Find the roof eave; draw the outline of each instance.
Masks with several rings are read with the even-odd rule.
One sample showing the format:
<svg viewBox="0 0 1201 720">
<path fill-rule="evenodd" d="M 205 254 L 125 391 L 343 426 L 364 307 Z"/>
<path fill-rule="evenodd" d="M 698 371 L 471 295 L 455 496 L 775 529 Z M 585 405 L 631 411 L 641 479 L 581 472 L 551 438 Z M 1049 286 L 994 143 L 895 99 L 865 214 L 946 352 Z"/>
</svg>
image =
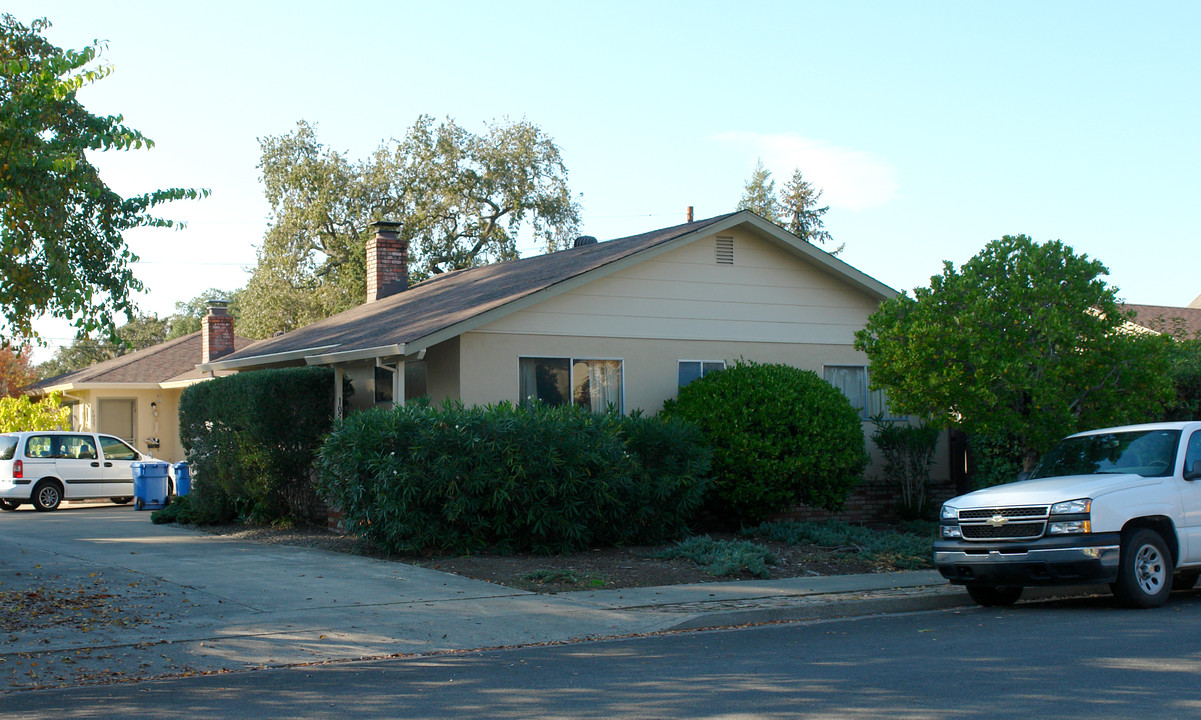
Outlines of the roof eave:
<svg viewBox="0 0 1201 720">
<path fill-rule="evenodd" d="M 321 353 L 339 346 L 336 343 L 308 348 L 264 355 L 252 356 L 244 358 L 224 360 L 217 360 L 199 364 L 195 367 L 202 372 L 208 372 L 230 370 L 244 370 L 273 364 L 303 362 L 309 356 Z"/>
<path fill-rule="evenodd" d="M 405 343 L 338 352 L 306 355 L 304 359 L 307 365 L 332 365 L 379 358 L 405 356 Z"/>
</svg>

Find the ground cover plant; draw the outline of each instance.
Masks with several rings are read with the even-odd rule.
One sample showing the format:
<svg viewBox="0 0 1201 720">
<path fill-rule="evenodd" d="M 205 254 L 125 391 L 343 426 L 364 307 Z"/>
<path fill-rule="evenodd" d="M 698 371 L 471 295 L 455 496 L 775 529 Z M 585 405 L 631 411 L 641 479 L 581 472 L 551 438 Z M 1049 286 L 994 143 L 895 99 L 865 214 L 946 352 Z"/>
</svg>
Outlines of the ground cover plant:
<svg viewBox="0 0 1201 720">
<path fill-rule="evenodd" d="M 899 569 L 919 569 L 931 567 L 934 524 L 915 521 L 904 525 L 902 531 L 890 530 L 879 530 L 838 521 L 812 522 L 777 521 L 763 523 L 755 527 L 744 529 L 743 534 L 772 539 L 791 545 L 814 545 L 824 547 L 842 548 L 853 551 L 869 561 L 884 562 Z"/>
<path fill-rule="evenodd" d="M 691 537 L 655 554 L 659 558 L 683 558 L 693 561 L 705 571 L 716 577 L 737 576 L 746 573 L 762 578 L 770 577 L 769 565 L 776 565 L 776 559 L 771 551 L 761 545 L 745 540 L 726 540 L 714 539 L 706 535 Z"/>
</svg>

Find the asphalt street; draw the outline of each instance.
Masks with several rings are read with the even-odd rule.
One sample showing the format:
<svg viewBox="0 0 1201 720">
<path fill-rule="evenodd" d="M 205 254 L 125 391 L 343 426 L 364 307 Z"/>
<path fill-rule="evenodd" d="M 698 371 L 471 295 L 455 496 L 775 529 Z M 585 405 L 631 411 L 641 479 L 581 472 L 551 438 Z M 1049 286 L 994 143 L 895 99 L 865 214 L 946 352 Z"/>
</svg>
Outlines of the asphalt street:
<svg viewBox="0 0 1201 720">
<path fill-rule="evenodd" d="M 116 717 L 363 718 L 786 718 L 1172 718 L 1201 717 L 1201 692 L 1196 681 L 1201 665 L 1201 594 L 1176 594 L 1165 607 L 1147 611 L 1122 610 L 1108 596 L 1041 602 L 1004 609 L 971 608 L 660 635 L 627 639 L 403 659 L 255 671 L 149 682 L 18 693 L 4 698 L 4 717 L 39 719 Z"/>
</svg>

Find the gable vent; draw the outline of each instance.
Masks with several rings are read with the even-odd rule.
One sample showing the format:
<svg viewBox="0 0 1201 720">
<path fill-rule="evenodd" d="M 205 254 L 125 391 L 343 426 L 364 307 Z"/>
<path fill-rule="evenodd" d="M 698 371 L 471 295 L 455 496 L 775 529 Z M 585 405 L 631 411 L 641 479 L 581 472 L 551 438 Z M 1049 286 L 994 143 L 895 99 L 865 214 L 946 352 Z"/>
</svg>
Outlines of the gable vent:
<svg viewBox="0 0 1201 720">
<path fill-rule="evenodd" d="M 734 265 L 734 237 L 724 237 L 718 236 L 716 239 L 716 264 Z"/>
</svg>

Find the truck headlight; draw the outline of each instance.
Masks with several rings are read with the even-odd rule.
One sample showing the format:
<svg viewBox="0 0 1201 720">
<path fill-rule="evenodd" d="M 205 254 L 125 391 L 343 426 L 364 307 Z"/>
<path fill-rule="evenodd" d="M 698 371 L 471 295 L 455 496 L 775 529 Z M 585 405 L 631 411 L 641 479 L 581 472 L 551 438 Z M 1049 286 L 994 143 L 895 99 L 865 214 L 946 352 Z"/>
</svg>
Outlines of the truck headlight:
<svg viewBox="0 0 1201 720">
<path fill-rule="evenodd" d="M 958 520 L 958 509 L 952 506 L 944 504 L 941 508 L 941 519 L 948 520 Z"/>
<path fill-rule="evenodd" d="M 1090 512 L 1091 508 L 1091 499 L 1083 498 L 1053 504 L 1050 509 L 1050 515 L 1082 514 L 1086 514 Z"/>
<path fill-rule="evenodd" d="M 1050 522 L 1047 529 L 1047 535 L 1085 534 L 1091 532 L 1091 524 L 1089 520 L 1073 520 L 1072 521 Z"/>
<path fill-rule="evenodd" d="M 940 529 L 942 538 L 953 539 L 958 539 L 962 537 L 961 528 L 957 525 L 943 525 Z"/>
</svg>

